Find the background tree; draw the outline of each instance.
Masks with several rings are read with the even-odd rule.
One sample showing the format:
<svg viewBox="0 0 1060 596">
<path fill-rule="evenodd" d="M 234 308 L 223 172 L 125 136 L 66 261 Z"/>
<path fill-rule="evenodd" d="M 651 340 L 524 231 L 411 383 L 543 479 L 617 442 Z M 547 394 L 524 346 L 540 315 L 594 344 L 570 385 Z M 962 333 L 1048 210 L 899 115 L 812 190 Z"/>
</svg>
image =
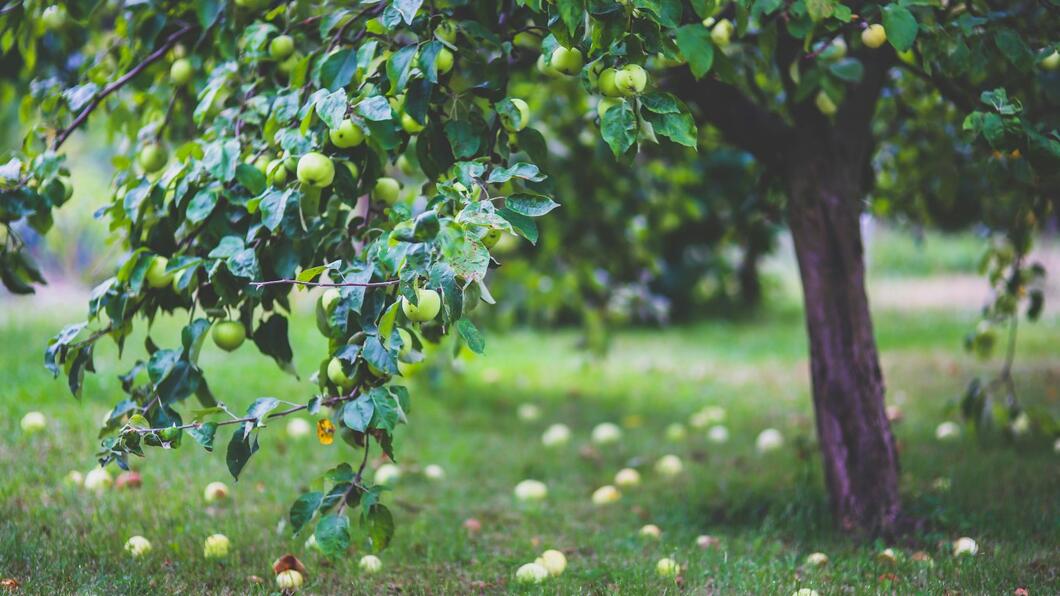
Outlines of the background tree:
<svg viewBox="0 0 1060 596">
<path fill-rule="evenodd" d="M 415 0 L 358 3 L 162 1 L 126 6 L 87 1 L 45 7 L 33 2 L 6 2 L 0 12 L 0 46 L 30 84 L 20 112 L 33 125 L 19 155 L 2 167 L 3 278 L 17 292 L 41 281 L 11 223 L 47 230 L 51 210 L 69 196 L 60 147 L 97 110 L 120 147 L 113 204 L 102 213 L 127 241 L 131 252 L 115 276 L 93 291 L 88 324 L 71 326 L 52 340 L 47 363 L 78 392 L 96 341 L 108 335 L 122 345 L 133 320 L 176 310 L 192 313 L 178 349 L 147 342 L 148 357 L 122 378 L 129 395 L 107 420 L 102 459 L 123 461 L 146 445 L 176 446 L 184 430 L 208 449 L 218 426 L 236 426 L 228 447 L 229 467 L 236 476 L 258 446 L 258 434 L 268 419 L 302 409 L 330 411 L 318 426 L 323 442 L 335 431 L 356 446 L 376 442 L 389 453 L 394 427 L 405 419 L 411 397 L 391 380 L 422 346 L 455 326 L 466 347 L 480 352 L 483 337 L 465 315 L 481 300 L 492 302 L 483 280 L 498 233 L 511 232 L 537 242 L 536 217 L 552 210 L 554 185 L 536 165 L 547 162 L 548 141 L 526 123 L 531 116 L 509 85 L 523 76 L 575 76 L 582 89 L 599 96 L 599 134 L 615 156 L 631 161 L 641 145 L 662 138 L 696 148 L 699 122 L 712 124 L 727 142 L 749 154 L 786 195 L 786 212 L 802 275 L 818 431 L 828 489 L 841 527 L 873 534 L 894 532 L 902 520 L 897 484 L 898 459 L 883 407 L 884 390 L 865 291 L 859 219 L 872 184 L 880 102 L 899 93 L 938 94 L 972 112 L 961 122 L 982 156 L 1019 150 L 1019 173 L 1029 190 L 1016 205 L 1039 222 L 1049 207 L 1040 190 L 1053 188 L 1060 151 L 1041 70 L 1056 67 L 1056 13 L 1045 3 L 940 3 L 916 0 L 883 4 L 826 0 L 719 2 L 696 0 L 457 2 L 426 6 Z M 260 398 L 243 417 L 217 405 L 194 360 L 212 320 L 218 345 L 236 347 L 247 333 L 263 353 L 289 366 L 285 315 L 292 286 L 310 284 L 325 272 L 338 289 L 319 304 L 321 330 L 332 342 L 316 376 L 321 394 L 284 410 L 276 398 Z M 349 542 L 347 506 L 357 505 L 375 546 L 385 546 L 393 525 L 376 488 L 363 485 L 359 469 L 333 469 L 291 509 L 296 530 L 320 514 L 315 535 L 329 553 Z M 393 177 L 413 154 L 424 183 L 404 198 Z M 536 65 L 522 58 L 515 39 L 530 30 L 544 35 Z M 185 419 L 175 407 L 193 394 L 204 406 Z M 906 85 L 901 64 L 910 64 L 923 86 Z M 1013 290 L 1018 297 L 1023 275 L 1014 276 Z"/>
</svg>

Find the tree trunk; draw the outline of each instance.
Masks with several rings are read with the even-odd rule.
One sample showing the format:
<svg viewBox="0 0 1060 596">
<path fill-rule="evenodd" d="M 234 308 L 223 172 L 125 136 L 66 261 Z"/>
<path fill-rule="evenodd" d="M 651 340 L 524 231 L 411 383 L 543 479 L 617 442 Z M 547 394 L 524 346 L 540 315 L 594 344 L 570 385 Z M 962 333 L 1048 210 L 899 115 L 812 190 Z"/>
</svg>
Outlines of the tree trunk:
<svg viewBox="0 0 1060 596">
<path fill-rule="evenodd" d="M 752 308 L 759 306 L 761 299 L 761 285 L 758 266 L 761 252 L 758 244 L 753 237 L 745 243 L 744 250 L 737 273 L 739 283 L 741 304 L 745 307 Z"/>
<path fill-rule="evenodd" d="M 885 411 L 884 388 L 864 281 L 863 249 L 859 223 L 862 188 L 858 167 L 845 167 L 837 156 L 821 157 L 819 152 L 817 158 L 802 158 L 786 171 L 789 207 L 788 217 L 801 275 L 810 352 L 813 397 L 819 441 L 823 456 L 825 477 L 834 513 L 843 529 L 873 535 L 893 535 L 899 518 L 898 461 L 895 443 Z"/>
</svg>

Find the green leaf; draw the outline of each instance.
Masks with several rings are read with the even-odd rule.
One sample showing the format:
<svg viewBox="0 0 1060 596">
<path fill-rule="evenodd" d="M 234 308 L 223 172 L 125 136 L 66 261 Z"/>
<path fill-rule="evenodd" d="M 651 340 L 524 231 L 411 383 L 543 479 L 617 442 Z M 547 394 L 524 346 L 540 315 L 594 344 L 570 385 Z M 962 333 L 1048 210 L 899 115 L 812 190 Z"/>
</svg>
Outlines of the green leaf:
<svg viewBox="0 0 1060 596">
<path fill-rule="evenodd" d="M 386 67 L 387 75 L 390 80 L 393 92 L 399 93 L 404 90 L 411 72 L 411 68 L 418 48 L 417 44 L 411 44 L 393 53 L 387 62 Z"/>
<path fill-rule="evenodd" d="M 912 48 L 918 33 L 918 24 L 913 14 L 906 8 L 898 4 L 889 4 L 883 8 L 883 23 L 888 40 L 897 51 L 903 52 Z"/>
<path fill-rule="evenodd" d="M 283 315 L 273 314 L 270 318 L 261 322 L 253 334 L 253 340 L 255 344 L 263 354 L 271 356 L 284 371 L 296 376 L 292 363 L 293 355 L 288 336 L 288 321 Z"/>
<path fill-rule="evenodd" d="M 407 25 L 411 25 L 416 14 L 423 2 L 423 0 L 393 0 L 393 5 L 397 10 Z"/>
<path fill-rule="evenodd" d="M 836 0 L 805 0 L 806 10 L 812 21 L 818 22 L 833 15 L 836 7 Z"/>
<path fill-rule="evenodd" d="M 538 229 L 536 223 L 529 217 L 511 210 L 506 207 L 499 210 L 498 214 L 510 223 L 515 231 L 533 244 L 537 242 L 539 235 Z"/>
<path fill-rule="evenodd" d="M 356 53 L 350 49 L 342 49 L 325 57 L 320 69 L 320 80 L 323 87 L 329 90 L 339 90 L 349 85 L 356 73 L 358 63 Z"/>
<path fill-rule="evenodd" d="M 254 401 L 248 409 L 246 417 L 255 419 L 255 426 L 262 426 L 268 414 L 277 408 L 280 404 L 278 399 L 270 397 L 263 397 Z M 248 425 L 245 432 L 249 433 L 251 427 Z"/>
<path fill-rule="evenodd" d="M 534 164 L 523 162 L 519 162 L 507 168 L 497 168 L 491 171 L 486 181 L 487 183 L 496 184 L 501 184 L 508 181 L 513 178 L 519 178 L 528 180 L 534 182 L 539 182 L 544 180 L 546 176 L 540 173 L 539 168 Z"/>
<path fill-rule="evenodd" d="M 293 532 L 297 533 L 310 521 L 320 506 L 323 499 L 323 493 L 316 491 L 303 493 L 292 505 L 289 514 Z"/>
<path fill-rule="evenodd" d="M 192 223 L 199 223 L 208 218 L 215 208 L 218 201 L 219 191 L 216 187 L 209 187 L 199 191 L 192 199 L 189 203 L 186 212 L 187 220 Z M 251 168 L 256 172 L 256 168 Z"/>
<path fill-rule="evenodd" d="M 652 126 L 655 133 L 666 137 L 676 143 L 696 149 L 698 145 L 698 130 L 694 120 L 689 113 L 666 113 L 662 114 L 651 112 L 646 112 L 642 115 Z"/>
<path fill-rule="evenodd" d="M 829 71 L 838 78 L 847 82 L 854 83 L 860 82 L 863 78 L 864 70 L 862 63 L 855 58 L 845 58 L 829 65 Z"/>
<path fill-rule="evenodd" d="M 246 436 L 242 425 L 238 426 L 233 434 L 228 446 L 226 456 L 226 463 L 228 468 L 234 479 L 238 480 L 240 474 L 252 455 L 258 451 L 259 447 L 256 433 Z"/>
<path fill-rule="evenodd" d="M 393 537 L 395 529 L 393 518 L 391 512 L 386 507 L 381 504 L 374 504 L 365 512 L 362 518 L 362 525 L 367 529 L 367 533 L 374 552 L 381 552 L 388 546 Z"/>
<path fill-rule="evenodd" d="M 328 558 L 335 558 L 345 554 L 350 545 L 349 522 L 347 516 L 333 513 L 325 516 L 317 523 L 314 533 L 319 550 Z"/>
<path fill-rule="evenodd" d="M 373 335 L 366 338 L 362 348 L 361 354 L 365 361 L 376 368 L 389 374 L 397 374 L 398 370 L 396 360 L 383 345 L 378 336 Z"/>
<path fill-rule="evenodd" d="M 194 426 L 187 429 L 187 433 L 193 437 L 197 443 L 203 447 L 206 451 L 211 452 L 213 451 L 214 440 L 217 428 L 217 424 L 213 422 L 205 422 L 198 426 Z"/>
<path fill-rule="evenodd" d="M 316 112 L 323 122 L 327 125 L 329 129 L 336 129 L 344 119 L 348 108 L 348 101 L 345 89 L 341 88 L 329 94 L 323 95 L 317 99 L 315 106 Z"/>
<path fill-rule="evenodd" d="M 623 155 L 636 142 L 637 136 L 636 119 L 633 111 L 627 101 L 610 109 L 602 116 L 602 136 L 616 157 Z"/>
<path fill-rule="evenodd" d="M 478 354 L 484 353 L 485 347 L 485 340 L 482 334 L 470 320 L 465 318 L 458 320 L 456 325 L 459 333 L 471 350 Z"/>
<path fill-rule="evenodd" d="M 1032 51 L 1023 40 L 1020 35 L 1011 29 L 1007 28 L 1003 28 L 996 32 L 994 36 L 995 43 L 1006 59 L 1010 61 L 1013 65 L 1022 70 L 1029 71 L 1034 67 L 1034 55 Z"/>
<path fill-rule="evenodd" d="M 709 72 L 713 64 L 714 56 L 714 47 L 710 37 L 710 31 L 700 23 L 682 26 L 676 30 L 676 42 L 682 54 L 686 59 L 693 74 L 697 79 L 701 78 Z M 608 110 L 609 114 L 615 110 Z"/>
<path fill-rule="evenodd" d="M 655 21 L 664 27 L 670 28 L 674 28 L 678 26 L 682 13 L 682 3 L 678 0 L 636 0 L 635 5 L 636 8 L 649 10 Z"/>
<path fill-rule="evenodd" d="M 349 429 L 360 432 L 365 432 L 369 427 L 374 411 L 374 404 L 370 398 L 366 395 L 362 395 L 355 400 L 350 401 L 345 404 L 342 410 L 342 422 Z"/>
<path fill-rule="evenodd" d="M 556 7 L 560 17 L 567 29 L 569 35 L 573 36 L 579 25 L 581 25 L 585 17 L 585 4 L 586 0 L 556 0 Z"/>
<path fill-rule="evenodd" d="M 384 96 L 378 95 L 367 98 L 362 101 L 355 107 L 358 114 L 371 121 L 385 121 L 393 119 L 393 113 L 390 104 Z"/>
<path fill-rule="evenodd" d="M 235 172 L 235 176 L 241 185 L 245 188 L 254 196 L 261 194 L 267 186 L 266 176 L 262 172 L 252 165 L 244 163 L 240 163 L 236 168 Z"/>
<path fill-rule="evenodd" d="M 547 196 L 532 194 L 518 193 L 510 196 L 505 199 L 505 207 L 514 212 L 531 217 L 538 217 L 548 213 L 560 205 Z"/>
</svg>

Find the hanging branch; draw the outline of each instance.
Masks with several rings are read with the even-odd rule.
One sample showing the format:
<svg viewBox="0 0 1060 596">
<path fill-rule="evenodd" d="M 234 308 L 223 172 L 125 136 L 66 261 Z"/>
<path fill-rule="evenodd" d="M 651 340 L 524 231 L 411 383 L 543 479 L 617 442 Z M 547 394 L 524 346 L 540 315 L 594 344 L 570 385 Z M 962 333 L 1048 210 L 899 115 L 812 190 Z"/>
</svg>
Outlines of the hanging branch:
<svg viewBox="0 0 1060 596">
<path fill-rule="evenodd" d="M 88 117 L 102 102 L 105 98 L 125 85 L 142 72 L 149 66 L 163 57 L 181 38 L 192 30 L 192 26 L 186 25 L 169 36 L 161 46 L 121 77 L 108 85 L 81 111 L 71 124 L 59 132 L 53 145 L 53 150 L 58 150 L 71 134 L 86 121 Z"/>
<path fill-rule="evenodd" d="M 265 286 L 280 285 L 299 285 L 317 287 L 379 287 L 393 285 L 400 283 L 400 279 L 392 279 L 379 282 L 318 282 L 304 281 L 292 279 L 277 279 L 265 281 L 251 282 L 249 283 L 257 289 Z"/>
</svg>

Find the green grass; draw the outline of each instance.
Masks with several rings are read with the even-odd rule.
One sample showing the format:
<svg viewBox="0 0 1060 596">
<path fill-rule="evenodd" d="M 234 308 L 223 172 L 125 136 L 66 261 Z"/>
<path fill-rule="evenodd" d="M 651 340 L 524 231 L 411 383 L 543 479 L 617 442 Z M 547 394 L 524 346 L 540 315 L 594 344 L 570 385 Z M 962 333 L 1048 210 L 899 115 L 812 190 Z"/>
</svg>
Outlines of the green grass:
<svg viewBox="0 0 1060 596">
<path fill-rule="evenodd" d="M 989 241 L 978 234 L 972 232 L 950 233 L 928 230 L 918 232 L 890 224 L 877 223 L 872 232 L 867 247 L 868 269 L 876 275 L 898 277 L 920 277 L 943 274 L 977 274 L 980 260 Z"/>
<path fill-rule="evenodd" d="M 318 474 L 336 463 L 358 459 L 351 447 L 291 441 L 278 423 L 262 434 L 262 447 L 237 484 L 228 479 L 222 452 L 207 454 L 189 441 L 177 452 L 154 450 L 134 464 L 145 479 L 141 490 L 90 494 L 62 482 L 68 470 L 92 467 L 96 422 L 120 396 L 117 378 L 139 355 L 133 345 L 119 364 L 112 348 L 102 349 L 81 403 L 42 370 L 40 352 L 48 335 L 76 315 L 34 316 L 27 303 L 5 303 L 20 316 L 0 326 L 0 367 L 4 380 L 0 408 L 0 576 L 18 579 L 26 593 L 262 593 L 272 589 L 271 561 L 288 551 L 302 558 L 310 570 L 310 593 L 675 593 L 789 593 L 804 586 L 826 593 L 1008 593 L 1022 585 L 1034 593 L 1056 593 L 1060 571 L 1057 457 L 1047 441 L 936 443 L 931 433 L 969 377 L 988 368 L 964 355 L 958 346 L 975 315 L 880 314 L 877 325 L 891 401 L 900 403 L 906 418 L 896 428 L 902 454 L 902 486 L 907 509 L 929 521 L 929 530 L 894 545 L 905 557 L 893 570 L 873 562 L 882 544 L 860 544 L 836 532 L 828 513 L 813 436 L 802 322 L 797 312 L 766 312 L 752 321 L 712 323 L 679 329 L 620 333 L 610 356 L 600 364 L 586 361 L 573 347 L 574 335 L 525 332 L 489 337 L 488 357 L 462 362 L 456 373 L 415 385 L 412 424 L 400 432 L 398 451 L 406 473 L 388 496 L 399 528 L 379 575 L 365 577 L 356 570 L 363 540 L 346 559 L 330 562 L 308 552 L 281 522 L 290 503 Z M 309 388 L 282 373 L 248 345 L 232 355 L 204 349 L 203 364 L 218 397 L 239 411 L 262 394 L 304 402 Z M 1023 399 L 1058 411 L 1060 322 L 1053 320 L 1025 328 L 1016 374 Z M 709 445 L 699 432 L 680 444 L 666 441 L 663 429 L 708 403 L 726 407 L 732 439 L 723 446 Z M 513 585 L 514 570 L 547 548 L 561 548 L 570 559 L 567 573 L 536 590 Z M 645 483 L 608 509 L 594 508 L 588 496 L 625 465 L 640 466 Z M 299 371 L 309 371 L 325 346 L 303 315 L 293 339 Z M 596 422 L 638 420 L 616 448 L 588 449 L 588 433 Z M 512 486 L 527 476 L 547 482 L 551 495 L 540 507 L 522 507 L 513 501 Z M 789 448 L 763 457 L 753 451 L 754 435 L 769 425 L 783 430 Z M 233 539 L 233 554 L 221 563 L 202 560 L 202 540 L 217 531 Z M 540 433 L 552 422 L 566 422 L 575 432 L 570 446 L 548 450 L 540 445 Z M 665 453 L 680 454 L 687 472 L 671 482 L 657 479 L 650 463 Z M 215 508 L 203 505 L 202 488 L 215 479 L 233 486 L 232 502 Z M 24 436 L 17 423 L 28 410 L 42 410 L 53 423 L 46 434 Z M 681 587 L 654 576 L 655 561 L 672 555 L 685 567 Z M 966 534 L 980 542 L 980 556 L 962 561 L 949 556 L 949 542 Z M 121 546 L 133 533 L 147 536 L 155 546 L 150 557 L 132 561 Z M 539 403 L 545 415 L 537 423 L 520 422 L 514 411 L 523 402 Z M 832 563 L 818 572 L 802 568 L 802 560 L 814 550 L 828 553 Z M 441 463 L 449 476 L 433 484 L 415 472 L 427 463 Z M 636 533 L 647 522 L 663 528 L 662 542 L 645 544 Z M 703 551 L 693 545 L 698 534 L 719 536 L 722 548 Z M 160 343 L 173 343 L 175 323 L 162 321 L 153 335 Z M 926 550 L 935 560 L 932 568 L 908 560 L 914 550 Z M 482 521 L 482 533 L 469 537 L 461 525 L 470 516 Z M 935 492 L 930 485 L 941 476 L 952 480 L 949 492 Z"/>
</svg>

